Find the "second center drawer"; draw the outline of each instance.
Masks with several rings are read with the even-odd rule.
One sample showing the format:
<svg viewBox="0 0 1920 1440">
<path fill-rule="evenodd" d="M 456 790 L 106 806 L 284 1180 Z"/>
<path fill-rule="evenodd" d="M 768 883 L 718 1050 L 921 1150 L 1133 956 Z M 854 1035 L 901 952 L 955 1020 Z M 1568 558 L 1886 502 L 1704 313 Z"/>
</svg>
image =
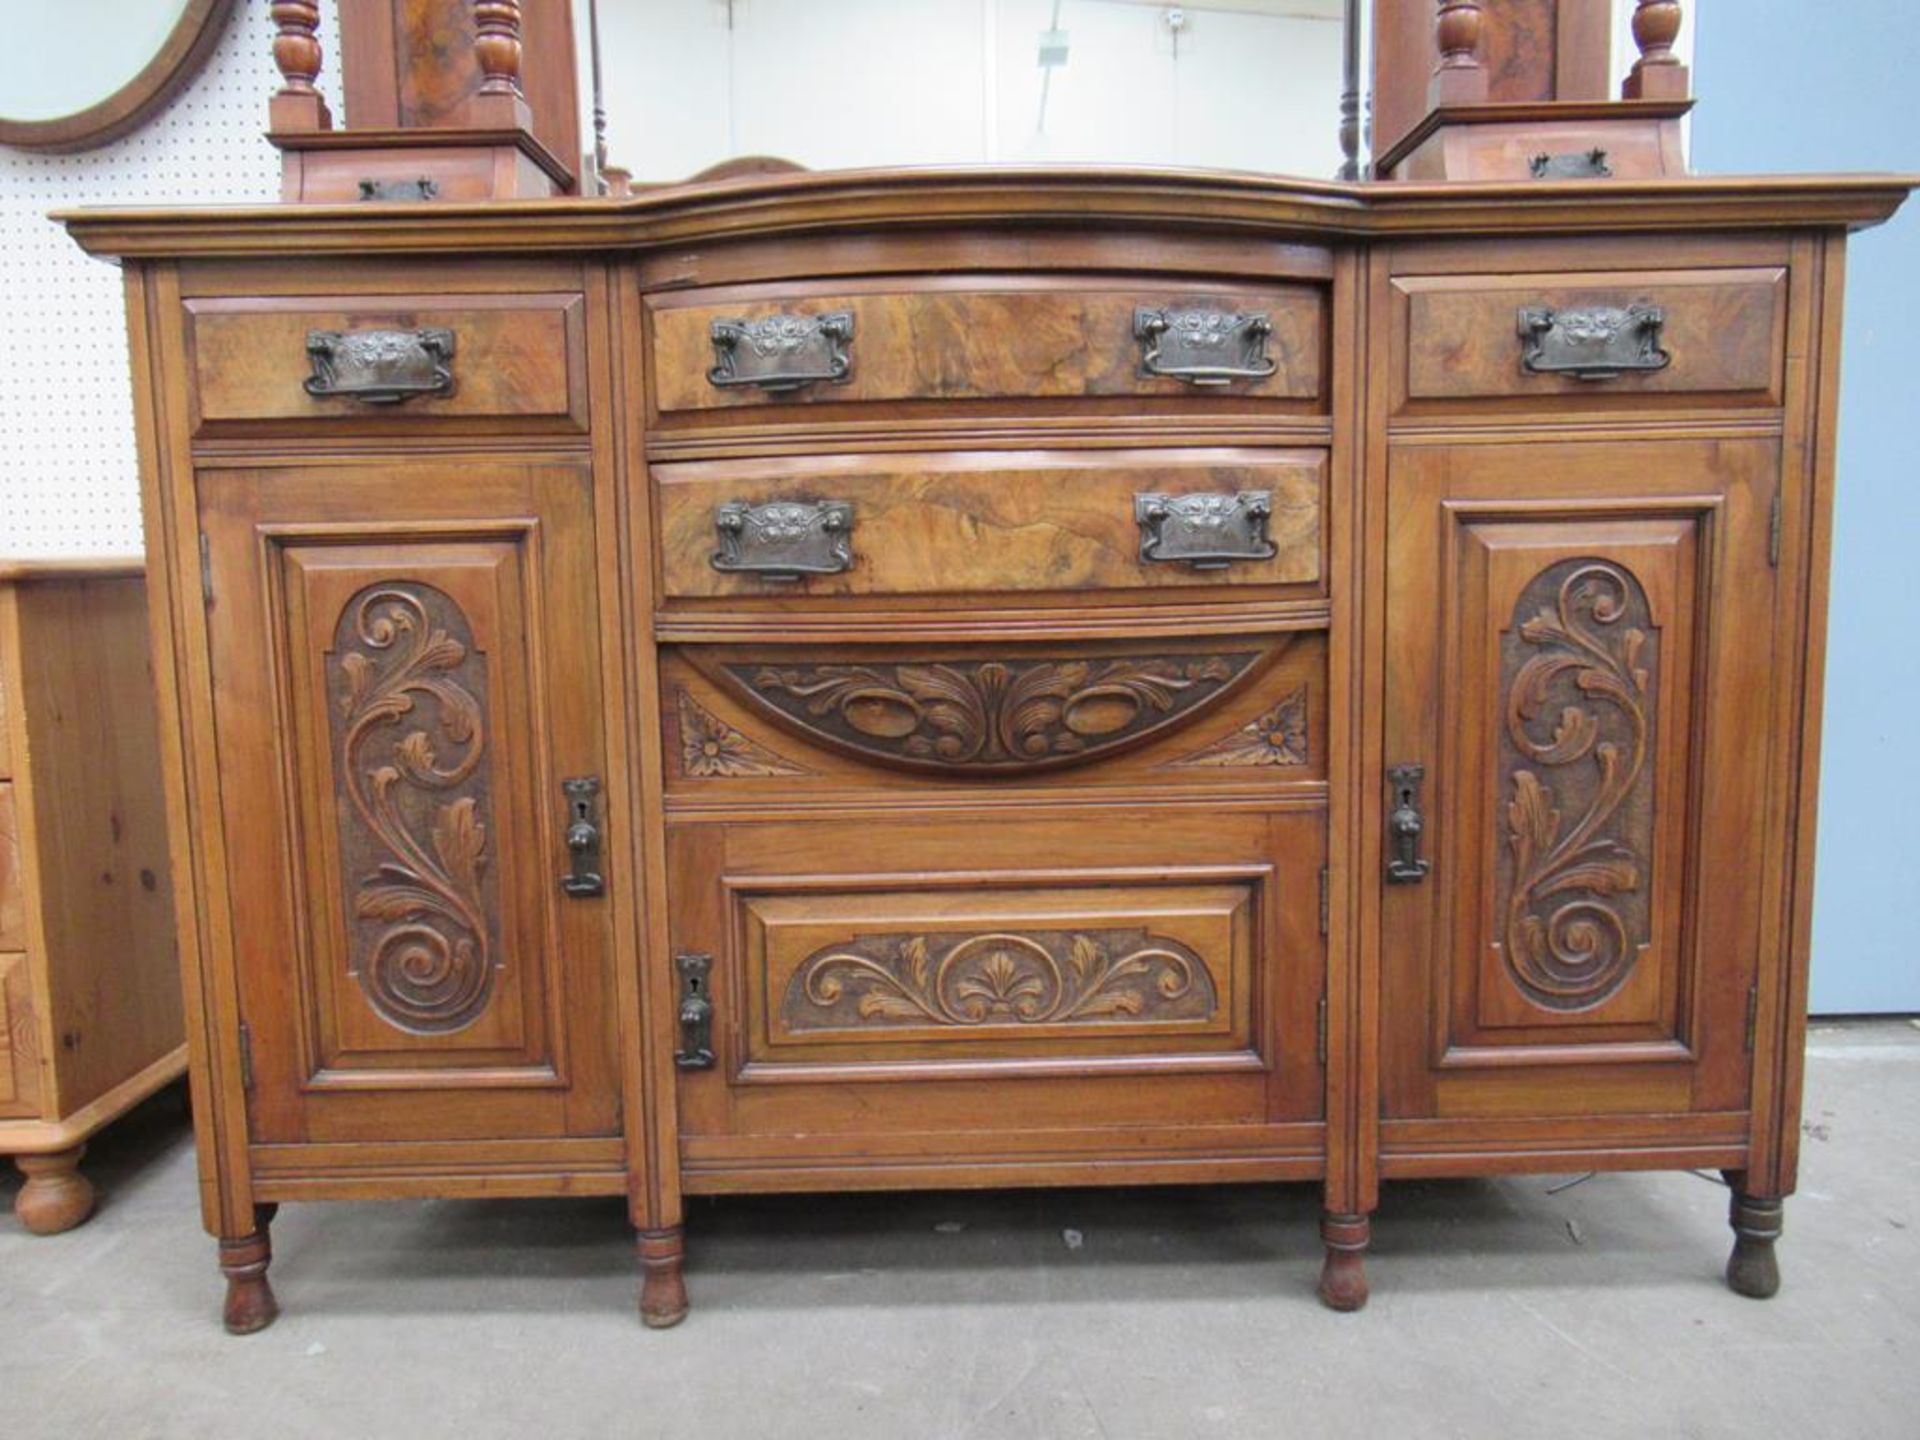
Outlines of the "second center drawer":
<svg viewBox="0 0 1920 1440">
<path fill-rule="evenodd" d="M 1323 573 L 1324 451 L 1210 447 L 1189 449 L 892 454 L 666 463 L 652 467 L 659 508 L 661 594 L 671 599 L 768 595 L 922 595 L 1190 588 L 1221 585 L 1317 586 Z"/>
</svg>

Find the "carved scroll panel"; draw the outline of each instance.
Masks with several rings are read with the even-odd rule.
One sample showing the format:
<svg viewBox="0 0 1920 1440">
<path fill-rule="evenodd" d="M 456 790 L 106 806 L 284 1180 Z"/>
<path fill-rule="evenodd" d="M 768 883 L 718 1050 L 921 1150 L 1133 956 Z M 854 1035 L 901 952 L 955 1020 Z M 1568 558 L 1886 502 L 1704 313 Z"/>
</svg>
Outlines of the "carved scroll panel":
<svg viewBox="0 0 1920 1440">
<path fill-rule="evenodd" d="M 907 1062 L 973 1055 L 1020 1057 L 1231 1050 L 1249 1045 L 1257 891 L 1252 883 L 1143 883 L 1127 889 L 1059 887 L 828 893 L 747 893 L 736 896 L 744 944 L 749 1059 L 759 1061 L 862 1058 Z"/>
<path fill-rule="evenodd" d="M 300 960 L 300 983 L 308 992 L 314 1071 L 322 1085 L 394 1067 L 507 1066 L 543 1070 L 552 1064 L 550 906 L 532 866 L 544 847 L 528 788 L 536 777 L 538 711 L 529 703 L 529 636 L 523 605 L 524 555 L 510 542 L 437 546 L 298 547 L 286 556 L 290 618 L 311 644 L 295 687 L 302 782 L 311 798 L 304 873 L 312 893 L 313 949 Z"/>
<path fill-rule="evenodd" d="M 1565 520 L 1474 525 L 1467 533 L 1457 756 L 1439 775 L 1458 784 L 1440 837 L 1442 882 L 1467 881 L 1479 904 L 1456 903 L 1453 1041 L 1472 1044 L 1678 1039 L 1689 963 L 1682 926 L 1697 618 L 1695 610 L 1701 527 L 1692 518 L 1619 521 L 1587 530 Z"/>
</svg>

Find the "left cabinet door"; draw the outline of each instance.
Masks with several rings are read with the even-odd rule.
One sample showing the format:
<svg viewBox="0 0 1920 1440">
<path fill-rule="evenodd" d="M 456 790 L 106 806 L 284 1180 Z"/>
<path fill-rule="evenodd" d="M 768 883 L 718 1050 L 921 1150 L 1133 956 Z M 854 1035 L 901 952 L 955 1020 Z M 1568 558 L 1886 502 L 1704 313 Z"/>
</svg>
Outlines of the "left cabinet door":
<svg viewBox="0 0 1920 1440">
<path fill-rule="evenodd" d="M 570 810 L 566 781 L 604 776 L 603 702 L 591 476 L 586 462 L 372 462 L 360 459 L 302 467 L 205 469 L 199 483 L 228 898 L 250 1074 L 249 1127 L 255 1145 L 527 1140 L 616 1134 L 619 1126 L 612 910 L 604 893 L 569 893 Z M 591 823 L 605 835 L 605 786 L 589 802 Z"/>
</svg>

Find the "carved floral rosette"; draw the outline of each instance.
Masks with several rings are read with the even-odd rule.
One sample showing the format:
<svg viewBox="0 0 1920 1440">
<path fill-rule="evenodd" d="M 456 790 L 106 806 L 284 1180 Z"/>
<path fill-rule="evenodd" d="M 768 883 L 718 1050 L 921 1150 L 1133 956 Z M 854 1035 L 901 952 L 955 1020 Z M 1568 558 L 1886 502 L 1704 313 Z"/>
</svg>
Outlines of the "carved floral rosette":
<svg viewBox="0 0 1920 1440">
<path fill-rule="evenodd" d="M 1217 1005 L 1215 982 L 1204 961 L 1185 944 L 1136 928 L 1098 930 L 890 934 L 863 936 L 813 953 L 796 969 L 787 986 L 783 1015 L 793 1031 L 902 1027 L 1012 1027 L 1134 1021 L 1152 1023 L 1211 1017 Z"/>
<path fill-rule="evenodd" d="M 1501 871 L 1505 963 L 1515 983 L 1534 1004 L 1561 1012 L 1600 1005 L 1624 984 L 1648 940 L 1649 913 L 1644 883 L 1652 852 L 1652 778 L 1647 762 L 1653 740 L 1657 645 L 1645 592 L 1626 570 L 1607 561 L 1577 558 L 1548 567 L 1525 588 L 1515 605 L 1515 627 L 1503 636 L 1502 674 L 1508 678 L 1501 758 L 1507 784 L 1508 855 Z M 1551 732 L 1538 733 L 1550 713 Z"/>
<path fill-rule="evenodd" d="M 373 1010 L 399 1029 L 422 1033 L 454 1032 L 475 1022 L 491 998 L 495 966 L 486 857 L 490 803 L 485 766 L 485 661 L 474 650 L 464 616 L 451 598 L 429 585 L 393 583 L 368 587 L 348 602 L 337 628 L 329 672 L 333 738 L 340 780 L 340 834 L 347 872 L 350 966 Z"/>
</svg>

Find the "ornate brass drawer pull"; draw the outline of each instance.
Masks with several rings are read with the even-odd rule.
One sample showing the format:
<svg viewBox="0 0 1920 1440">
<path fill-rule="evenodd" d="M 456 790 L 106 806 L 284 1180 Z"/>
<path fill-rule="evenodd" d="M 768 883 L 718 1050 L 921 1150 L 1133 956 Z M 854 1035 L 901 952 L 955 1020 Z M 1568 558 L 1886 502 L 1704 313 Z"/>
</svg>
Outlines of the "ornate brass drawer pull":
<svg viewBox="0 0 1920 1440">
<path fill-rule="evenodd" d="M 783 501 L 757 505 L 735 500 L 715 507 L 714 517 L 719 546 L 710 561 L 721 572 L 751 574 L 767 580 L 792 581 L 807 575 L 841 574 L 852 566 L 851 536 L 855 510 L 850 502 L 829 500 L 818 502 Z"/>
<path fill-rule="evenodd" d="M 1222 569 L 1236 561 L 1272 560 L 1278 551 L 1267 535 L 1267 523 L 1271 513 L 1272 491 L 1246 490 L 1235 493 L 1205 492 L 1180 495 L 1141 493 L 1135 496 L 1136 520 L 1141 531 L 1140 557 L 1143 562 L 1179 562 L 1198 570 Z"/>
<path fill-rule="evenodd" d="M 1539 152 L 1529 159 L 1529 172 L 1535 180 L 1576 179 L 1583 178 L 1611 178 L 1614 174 L 1609 163 L 1608 152 L 1603 148 L 1594 148 L 1584 152 L 1557 153 Z"/>
<path fill-rule="evenodd" d="M 717 388 L 752 387 L 768 393 L 785 393 L 816 383 L 843 383 L 850 377 L 854 317 L 849 310 L 814 316 L 776 314 L 754 319 L 718 319 L 709 326 L 715 361 L 707 378 Z"/>
<path fill-rule="evenodd" d="M 1266 354 L 1266 342 L 1273 328 L 1266 313 L 1245 314 L 1204 309 L 1143 308 L 1135 309 L 1134 334 L 1141 346 L 1140 368 L 1142 376 L 1177 379 L 1193 385 L 1220 386 L 1243 380 L 1262 380 L 1276 373 L 1278 363 Z"/>
<path fill-rule="evenodd" d="M 1518 332 L 1522 341 L 1522 369 L 1530 374 L 1558 374 L 1585 381 L 1607 381 L 1629 372 L 1647 373 L 1663 370 L 1673 357 L 1661 345 L 1665 314 L 1662 307 L 1642 302 L 1625 307 L 1591 307 L 1559 311 L 1544 306 L 1522 307 L 1518 313 Z"/>
<path fill-rule="evenodd" d="M 452 364 L 456 337 L 451 329 L 428 328 L 415 330 L 309 331 L 305 344 L 313 373 L 303 382 L 306 393 L 319 399 L 344 398 L 377 405 L 396 404 L 418 396 L 448 396 L 455 386 Z"/>
</svg>

